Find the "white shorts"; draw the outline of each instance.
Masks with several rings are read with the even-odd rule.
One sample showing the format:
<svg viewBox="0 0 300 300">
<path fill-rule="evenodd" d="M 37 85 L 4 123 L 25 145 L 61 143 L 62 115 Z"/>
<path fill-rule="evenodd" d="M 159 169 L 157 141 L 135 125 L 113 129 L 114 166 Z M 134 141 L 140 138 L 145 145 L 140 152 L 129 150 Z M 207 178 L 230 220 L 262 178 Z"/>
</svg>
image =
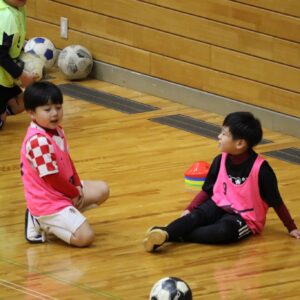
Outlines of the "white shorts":
<svg viewBox="0 0 300 300">
<path fill-rule="evenodd" d="M 85 216 L 81 214 L 81 212 L 74 207 L 72 206 L 68 206 L 59 212 L 54 214 L 45 216 L 35 217 L 39 222 L 42 230 L 43 229 L 46 233 L 53 233 L 57 236 L 56 231 L 61 229 L 70 233 L 68 234 L 70 235 L 74 234 L 79 227 L 85 222 L 86 218 Z"/>
</svg>

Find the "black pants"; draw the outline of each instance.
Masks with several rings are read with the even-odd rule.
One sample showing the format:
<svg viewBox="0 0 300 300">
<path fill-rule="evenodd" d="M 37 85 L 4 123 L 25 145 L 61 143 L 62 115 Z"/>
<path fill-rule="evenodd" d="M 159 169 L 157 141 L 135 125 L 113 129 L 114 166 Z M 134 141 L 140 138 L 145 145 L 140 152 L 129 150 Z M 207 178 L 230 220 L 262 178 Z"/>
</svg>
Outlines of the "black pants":
<svg viewBox="0 0 300 300">
<path fill-rule="evenodd" d="M 250 229 L 240 215 L 228 213 L 216 205 L 213 200 L 209 199 L 203 203 L 189 214 L 175 220 L 165 228 L 169 235 L 168 241 L 185 242 L 215 244 L 228 243 L 235 242 L 247 237 L 252 234 Z"/>
<path fill-rule="evenodd" d="M 16 85 L 10 88 L 0 85 L 0 114 L 4 113 L 6 109 L 7 104 L 10 99 L 15 97 L 22 93 L 22 91 L 20 87 Z"/>
</svg>

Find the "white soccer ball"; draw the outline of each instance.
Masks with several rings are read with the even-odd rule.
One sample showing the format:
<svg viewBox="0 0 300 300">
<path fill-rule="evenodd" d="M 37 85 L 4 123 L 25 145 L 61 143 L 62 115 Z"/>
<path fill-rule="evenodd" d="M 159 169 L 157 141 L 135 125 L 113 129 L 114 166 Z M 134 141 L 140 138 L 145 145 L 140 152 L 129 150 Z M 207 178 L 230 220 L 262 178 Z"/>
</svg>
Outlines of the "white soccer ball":
<svg viewBox="0 0 300 300">
<path fill-rule="evenodd" d="M 24 70 L 29 73 L 34 74 L 37 76 L 37 80 L 39 80 L 43 78 L 46 72 L 45 63 L 40 57 L 32 53 L 22 53 L 18 59 L 18 60 L 17 64 Z"/>
<path fill-rule="evenodd" d="M 80 45 L 70 45 L 61 51 L 58 57 L 58 66 L 67 79 L 74 80 L 83 79 L 87 77 L 90 73 L 92 69 L 93 65 L 93 59 L 90 51 L 86 48 Z"/>
<path fill-rule="evenodd" d="M 187 283 L 180 279 L 175 277 L 166 277 L 159 280 L 159 281 L 155 283 L 150 293 L 149 300 L 192 300 L 192 292 L 190 288 Z"/>
<path fill-rule="evenodd" d="M 54 64 L 57 56 L 57 51 L 53 43 L 48 39 L 44 37 L 35 37 L 31 39 L 25 44 L 24 51 L 26 53 L 32 53 L 37 55 L 42 59 L 45 61 L 45 66 L 48 71 Z"/>
</svg>

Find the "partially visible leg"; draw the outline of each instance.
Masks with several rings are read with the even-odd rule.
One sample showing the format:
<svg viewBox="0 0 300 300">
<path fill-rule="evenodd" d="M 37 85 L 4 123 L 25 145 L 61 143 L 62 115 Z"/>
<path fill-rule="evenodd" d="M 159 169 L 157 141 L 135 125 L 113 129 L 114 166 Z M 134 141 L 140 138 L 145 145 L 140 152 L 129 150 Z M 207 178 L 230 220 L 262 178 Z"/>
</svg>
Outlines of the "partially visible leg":
<svg viewBox="0 0 300 300">
<path fill-rule="evenodd" d="M 93 242 L 94 238 L 94 233 L 92 229 L 86 220 L 86 219 L 74 206 L 70 206 L 65 208 L 61 211 L 59 213 L 47 216 L 43 216 L 37 218 L 40 223 L 42 228 L 46 233 L 50 233 L 55 235 L 60 239 L 71 245 L 79 247 L 84 247 L 89 246 Z"/>
<path fill-rule="evenodd" d="M 79 207 L 80 211 L 84 211 L 98 206 L 108 199 L 109 195 L 109 188 L 107 183 L 103 181 L 92 181 L 86 180 L 84 181 L 83 182 L 83 193 L 84 197 L 82 207 Z"/>
<path fill-rule="evenodd" d="M 0 128 L 1 130 L 6 121 L 7 114 L 6 113 L 6 108 L 9 95 L 7 95 L 7 88 L 4 87 L 0 85 Z"/>
<path fill-rule="evenodd" d="M 215 223 L 218 220 L 225 214 L 225 211 L 216 205 L 213 200 L 209 199 L 203 203 L 198 207 L 191 212 L 191 213 L 179 218 L 172 222 L 167 226 L 165 230 L 167 231 L 169 237 L 167 241 L 183 241 L 186 236 L 191 233 L 194 229 L 199 227 L 204 226 Z"/>
<path fill-rule="evenodd" d="M 39 219 L 45 231 L 53 234 L 65 242 L 78 247 L 85 247 L 90 245 L 94 239 L 94 233 L 91 227 L 86 220 L 86 218 L 79 212 L 96 207 L 104 202 L 109 196 L 109 189 L 107 184 L 102 181 L 83 181 L 83 197 L 82 206 L 77 208 L 71 206 L 66 208 L 55 216 L 50 216 L 40 217 Z"/>
<path fill-rule="evenodd" d="M 251 231 L 244 220 L 238 215 L 230 214 L 226 214 L 215 223 L 210 225 L 199 227 L 195 229 L 188 235 L 182 240 L 185 242 L 199 243 L 210 244 L 220 244 L 231 243 L 236 242 L 252 235 Z"/>
<path fill-rule="evenodd" d="M 76 233 L 72 234 L 70 241 L 70 244 L 79 247 L 86 247 L 90 245 L 91 245 L 94 240 L 94 233 L 91 227 L 86 220 L 75 232 Z"/>
<path fill-rule="evenodd" d="M 23 111 L 24 111 L 23 94 L 23 93 L 20 87 L 16 85 L 10 88 L 6 87 L 0 85 L 0 129 L 2 128 L 6 121 L 6 117 L 9 115 L 17 114 Z"/>
<path fill-rule="evenodd" d="M 13 98 L 8 101 L 8 108 L 7 106 L 8 111 L 8 115 L 11 114 L 13 115 L 18 114 L 24 111 L 24 107 L 23 92 L 21 92 L 21 93 L 17 95 Z"/>
<path fill-rule="evenodd" d="M 147 231 L 146 236 L 143 242 L 145 250 L 149 252 L 152 252 L 167 241 L 174 242 L 183 241 L 185 236 L 191 233 L 195 228 L 216 222 L 220 218 L 224 215 L 225 211 L 220 208 L 210 199 L 202 204 L 197 208 L 192 211 L 192 213 L 186 215 L 175 220 L 165 227 L 158 227 L 156 226 L 151 228 Z"/>
</svg>

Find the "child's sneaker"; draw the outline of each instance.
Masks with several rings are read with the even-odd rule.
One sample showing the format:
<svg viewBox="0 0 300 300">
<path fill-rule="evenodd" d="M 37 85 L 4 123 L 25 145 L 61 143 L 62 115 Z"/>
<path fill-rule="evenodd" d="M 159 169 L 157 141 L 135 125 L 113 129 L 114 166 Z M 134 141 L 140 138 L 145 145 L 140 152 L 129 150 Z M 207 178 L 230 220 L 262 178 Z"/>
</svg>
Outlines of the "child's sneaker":
<svg viewBox="0 0 300 300">
<path fill-rule="evenodd" d="M 33 243 L 44 243 L 46 239 L 45 238 L 45 233 L 41 230 L 39 222 L 31 215 L 28 209 L 26 209 L 25 216 L 25 237 L 28 242 Z"/>
<path fill-rule="evenodd" d="M 164 229 L 163 231 L 163 227 L 158 227 L 154 226 L 156 227 L 152 227 L 147 231 L 146 236 L 146 237 L 143 242 L 144 243 L 144 247 L 147 252 L 152 252 L 165 243 L 168 239 L 168 234 Z"/>
</svg>

